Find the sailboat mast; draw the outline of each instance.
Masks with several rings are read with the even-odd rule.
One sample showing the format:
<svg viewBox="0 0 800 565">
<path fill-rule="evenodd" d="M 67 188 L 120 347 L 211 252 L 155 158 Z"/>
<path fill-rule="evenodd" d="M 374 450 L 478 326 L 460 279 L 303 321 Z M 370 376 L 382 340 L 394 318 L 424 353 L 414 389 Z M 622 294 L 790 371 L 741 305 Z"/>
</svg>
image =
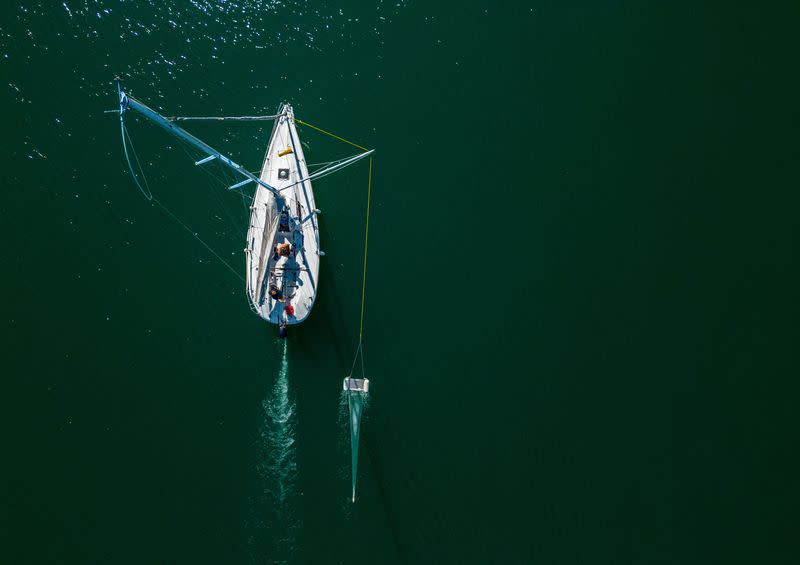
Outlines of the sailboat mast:
<svg viewBox="0 0 800 565">
<path fill-rule="evenodd" d="M 183 129 L 172 123 L 164 117 L 141 102 L 130 96 L 120 89 L 119 93 L 120 113 L 121 119 L 126 109 L 133 109 L 177 137 L 186 141 L 200 150 L 208 154 L 208 158 L 201 160 L 198 164 L 213 159 L 217 159 L 232 169 L 246 177 L 245 181 L 238 183 L 229 188 L 237 188 L 250 182 L 255 182 L 270 191 L 275 197 L 280 199 L 279 191 L 248 171 L 243 167 Z"/>
</svg>

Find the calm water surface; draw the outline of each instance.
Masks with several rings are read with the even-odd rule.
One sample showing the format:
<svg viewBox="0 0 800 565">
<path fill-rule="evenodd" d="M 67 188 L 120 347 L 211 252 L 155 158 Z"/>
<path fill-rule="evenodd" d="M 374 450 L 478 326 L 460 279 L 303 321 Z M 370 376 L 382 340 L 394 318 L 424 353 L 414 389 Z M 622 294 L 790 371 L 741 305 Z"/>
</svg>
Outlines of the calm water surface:
<svg viewBox="0 0 800 565">
<path fill-rule="evenodd" d="M 4 2 L 0 30 L 2 308 L 4 472 L 2 563 L 796 563 L 797 450 L 797 79 L 797 9 L 750 6 L 648 8 L 638 3 L 510 3 L 187 1 Z M 314 184 L 325 252 L 315 314 L 285 342 L 248 309 L 242 282 L 180 226 L 140 196 L 126 171 L 115 114 L 115 74 L 130 92 L 169 116 L 268 113 L 287 100 L 304 120 L 376 149 L 364 352 L 373 390 L 362 427 L 359 500 L 351 505 L 347 413 L 339 391 L 357 345 L 366 162 Z M 131 118 L 130 131 L 154 195 L 241 273 L 248 202 L 220 188 L 233 177 L 218 168 L 194 168 L 182 145 L 150 124 Z M 193 124 L 191 131 L 252 169 L 259 168 L 270 130 L 269 124 Z M 301 127 L 310 163 L 346 156 L 350 148 Z"/>
</svg>

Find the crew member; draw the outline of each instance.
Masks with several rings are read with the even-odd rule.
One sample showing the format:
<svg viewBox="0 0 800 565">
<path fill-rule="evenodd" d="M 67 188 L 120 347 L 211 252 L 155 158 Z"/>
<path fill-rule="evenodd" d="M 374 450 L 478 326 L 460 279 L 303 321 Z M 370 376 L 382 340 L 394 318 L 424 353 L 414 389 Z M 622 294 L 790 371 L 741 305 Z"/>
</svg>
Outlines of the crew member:
<svg viewBox="0 0 800 565">
<path fill-rule="evenodd" d="M 281 301 L 283 297 L 282 291 L 279 289 L 274 285 L 272 285 L 269 290 L 269 294 L 272 299 L 277 301 Z"/>
<path fill-rule="evenodd" d="M 283 242 L 285 243 L 276 244 L 274 250 L 274 259 L 276 260 L 280 257 L 287 257 L 290 255 L 292 248 L 291 244 L 287 242 Z"/>
</svg>

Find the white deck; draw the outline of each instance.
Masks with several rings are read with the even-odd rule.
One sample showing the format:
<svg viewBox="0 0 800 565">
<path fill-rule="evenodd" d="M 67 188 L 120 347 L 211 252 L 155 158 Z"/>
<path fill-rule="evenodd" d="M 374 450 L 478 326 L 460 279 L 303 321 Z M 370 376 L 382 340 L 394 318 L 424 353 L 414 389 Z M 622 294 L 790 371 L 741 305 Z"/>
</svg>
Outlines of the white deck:
<svg viewBox="0 0 800 565">
<path fill-rule="evenodd" d="M 284 307 L 290 303 L 294 308 L 294 315 L 285 317 L 287 325 L 298 324 L 307 318 L 313 306 L 318 286 L 319 256 L 319 234 L 313 193 L 310 181 L 297 182 L 308 177 L 308 171 L 295 126 L 292 107 L 287 104 L 281 108 L 280 115 L 276 120 L 261 172 L 260 179 L 281 192 L 288 213 L 282 218 L 276 199 L 268 189 L 258 185 L 251 209 L 251 218 L 247 236 L 247 293 L 253 309 L 263 318 L 273 324 L 279 324 L 284 315 Z M 289 257 L 274 258 L 274 245 L 286 241 L 292 244 L 293 250 Z M 284 298 L 283 302 L 274 300 L 268 294 L 272 284 L 280 289 Z M 278 153 L 283 151 L 290 147 L 294 152 L 279 158 Z M 288 178 L 280 178 L 280 170 L 288 170 Z M 292 226 L 300 224 L 301 229 L 293 231 Z"/>
</svg>

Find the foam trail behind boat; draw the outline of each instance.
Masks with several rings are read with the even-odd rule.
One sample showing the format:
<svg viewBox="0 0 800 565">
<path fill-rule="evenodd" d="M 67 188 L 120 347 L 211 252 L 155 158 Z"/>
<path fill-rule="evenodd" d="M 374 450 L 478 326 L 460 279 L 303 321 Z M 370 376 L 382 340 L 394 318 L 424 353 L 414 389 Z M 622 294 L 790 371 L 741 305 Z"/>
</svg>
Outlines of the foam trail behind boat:
<svg viewBox="0 0 800 565">
<path fill-rule="evenodd" d="M 287 340 L 279 340 L 281 359 L 277 378 L 268 395 L 262 402 L 263 414 L 256 454 L 257 458 L 256 468 L 260 479 L 259 492 L 253 503 L 250 522 L 251 530 L 249 537 L 252 560 L 259 563 L 266 554 L 272 559 L 291 559 L 295 548 L 294 538 L 298 523 L 295 515 L 294 500 L 296 472 L 295 426 L 296 422 L 295 405 L 290 395 Z"/>
<path fill-rule="evenodd" d="M 294 430 L 295 424 L 295 403 L 289 398 L 288 363 L 287 350 L 288 344 L 286 340 L 282 340 L 281 346 L 282 350 L 281 363 L 277 379 L 269 397 L 262 402 L 265 418 L 262 437 L 268 450 L 264 462 L 274 498 L 281 506 L 285 502 L 287 497 L 293 490 L 296 467 Z"/>
</svg>

